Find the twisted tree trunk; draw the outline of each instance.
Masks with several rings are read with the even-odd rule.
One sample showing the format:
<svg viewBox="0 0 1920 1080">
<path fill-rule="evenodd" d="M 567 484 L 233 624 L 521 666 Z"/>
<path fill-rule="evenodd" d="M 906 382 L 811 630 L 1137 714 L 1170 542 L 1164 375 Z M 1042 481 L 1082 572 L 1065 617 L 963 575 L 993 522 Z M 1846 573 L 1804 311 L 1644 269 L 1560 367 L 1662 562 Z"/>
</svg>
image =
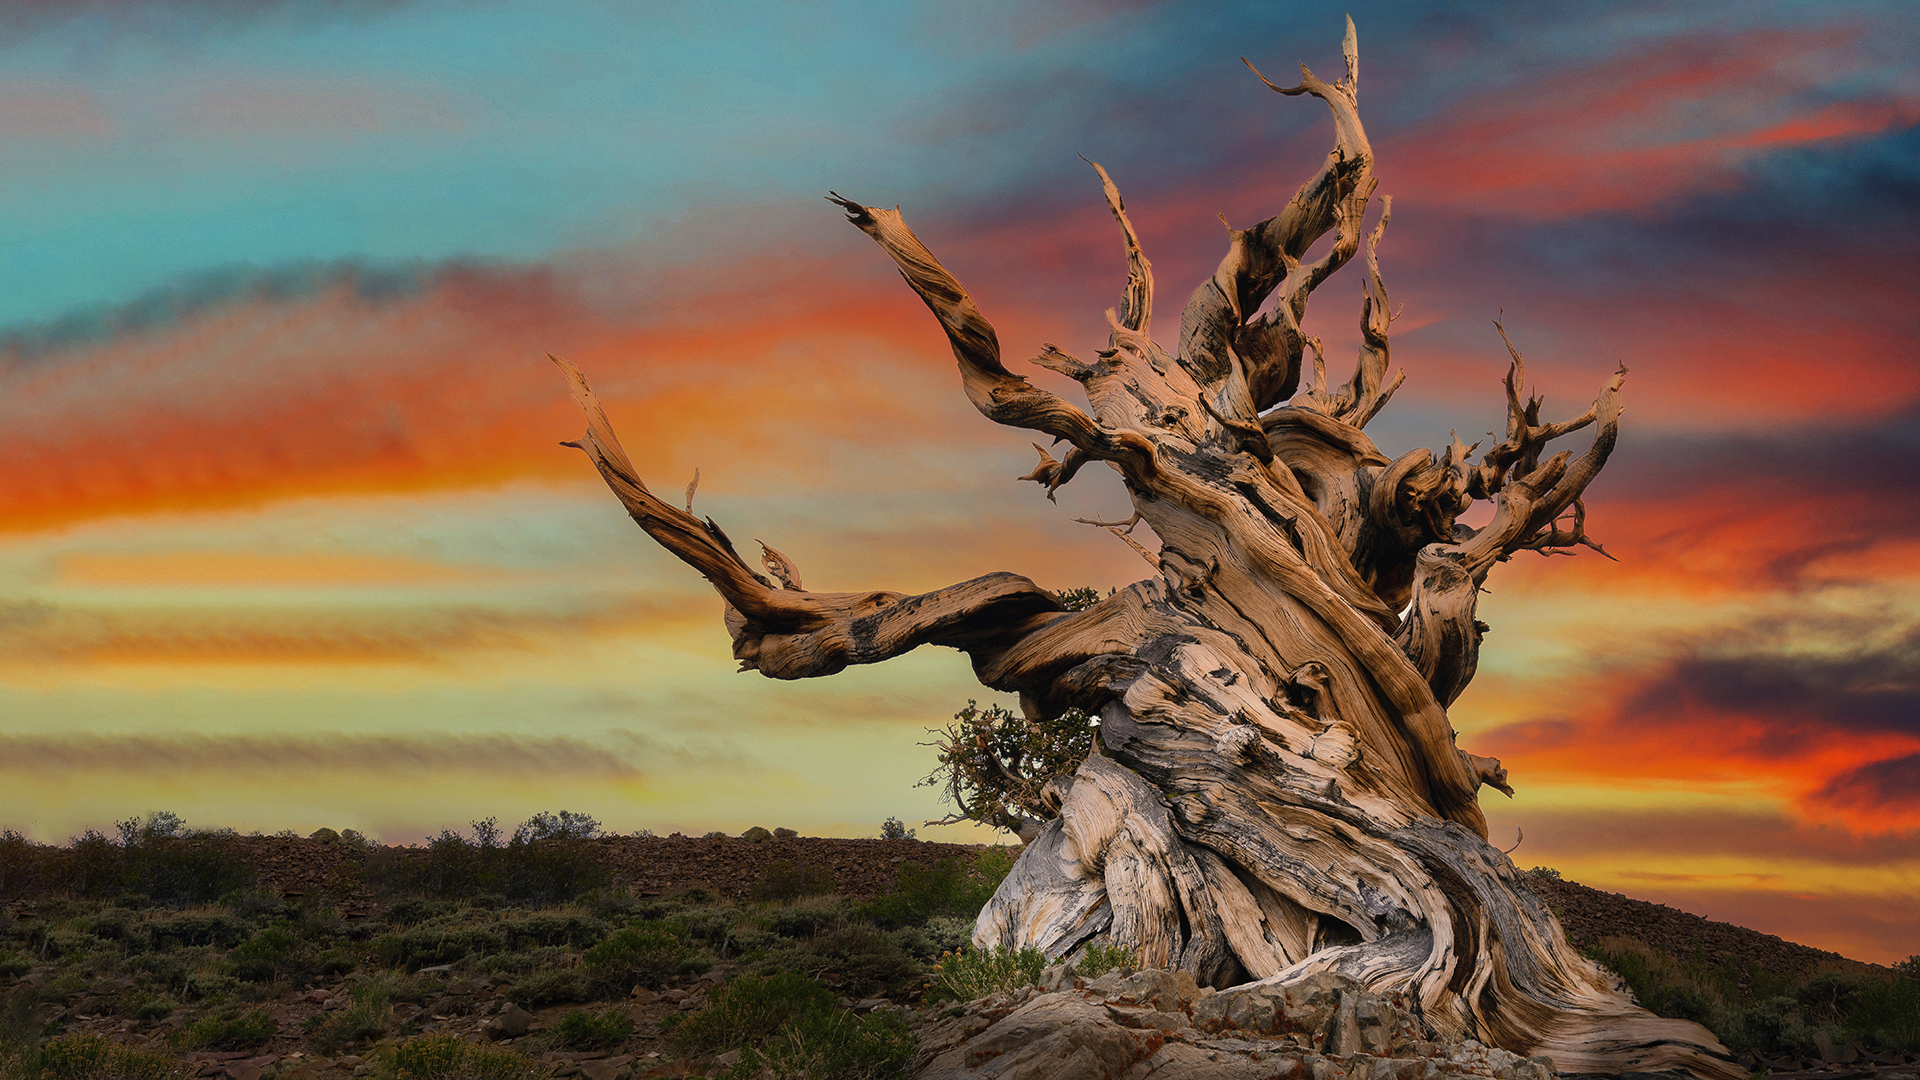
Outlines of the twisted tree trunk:
<svg viewBox="0 0 1920 1080">
<path fill-rule="evenodd" d="M 765 577 L 743 561 L 719 527 L 654 497 L 635 474 L 580 372 L 558 359 L 590 421 L 582 447 L 638 523 L 720 591 L 740 665 L 779 679 L 824 675 L 934 642 L 968 651 L 983 685 L 1017 693 L 1030 716 L 1077 707 L 1100 717 L 1100 744 L 977 923 L 976 944 L 1038 947 L 1062 957 L 1095 942 L 1119 943 L 1214 986 L 1340 972 L 1379 990 L 1411 990 L 1437 1033 L 1552 1057 L 1563 1072 L 1690 1070 L 1704 1077 L 1745 1075 L 1703 1027 L 1646 1013 L 1568 945 L 1556 921 L 1486 838 L 1476 793 L 1484 783 L 1508 790 L 1498 762 L 1459 751 L 1445 710 L 1472 677 L 1481 638 L 1474 599 L 1491 566 L 1516 552 L 1588 546 L 1579 498 L 1615 445 L 1623 368 L 1579 419 L 1548 425 L 1525 395 L 1523 359 L 1512 350 L 1507 436 L 1472 465 L 1467 445 L 1386 459 L 1362 430 L 1403 379 L 1387 381 L 1390 311 L 1376 256 L 1391 204 L 1364 238 L 1373 160 L 1357 110 L 1357 46 L 1348 22 L 1345 78 L 1330 85 L 1302 67 L 1302 83 L 1276 92 L 1321 98 L 1335 118 L 1335 144 L 1323 167 L 1273 218 L 1230 234 L 1226 258 L 1188 300 L 1171 353 L 1149 337 L 1154 280 L 1113 182 L 1095 165 L 1125 242 L 1129 276 L 1104 350 L 1085 362 L 1047 344 L 1035 361 L 1084 385 L 1085 411 L 1006 369 L 993 328 L 897 212 L 831 196 L 889 254 L 948 334 L 968 396 L 988 419 L 1050 435 L 1070 448 L 1028 476 L 1052 493 L 1089 461 L 1107 461 L 1121 474 L 1137 514 L 1161 539 L 1156 574 L 1079 613 L 1020 576 L 997 573 L 920 596 L 807 593 L 786 557 L 764 550 Z M 1362 249 L 1366 282 L 1359 363 L 1347 384 L 1329 387 L 1319 343 L 1299 329 L 1310 293 Z M 1550 440 L 1590 426 L 1595 436 L 1583 453 L 1540 458 Z M 1493 502 L 1493 520 L 1476 531 L 1455 521 L 1476 499 Z M 1315 263 L 1301 259 L 1328 232 L 1333 246 Z"/>
</svg>

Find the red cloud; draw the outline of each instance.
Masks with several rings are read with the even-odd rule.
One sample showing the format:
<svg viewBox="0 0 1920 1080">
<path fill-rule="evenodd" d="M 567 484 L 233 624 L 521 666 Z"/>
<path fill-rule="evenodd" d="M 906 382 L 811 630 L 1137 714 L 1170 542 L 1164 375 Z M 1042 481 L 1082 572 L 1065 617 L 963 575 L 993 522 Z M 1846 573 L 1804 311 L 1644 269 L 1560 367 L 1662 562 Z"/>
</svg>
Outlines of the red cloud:
<svg viewBox="0 0 1920 1080">
<path fill-rule="evenodd" d="M 742 294 L 764 289 L 810 302 L 729 310 L 723 317 L 628 320 L 610 316 L 557 271 L 451 269 L 408 297 L 365 296 L 346 278 L 294 299 L 252 298 L 189 313 L 171 324 L 0 366 L 10 421 L 0 440 L 10 478 L 0 489 L 0 530 L 32 529 L 100 516 L 251 504 L 288 496 L 486 486 L 524 477 L 586 478 L 584 463 L 555 443 L 576 434 L 580 421 L 543 354 L 560 351 L 590 372 L 622 423 L 632 454 L 646 475 L 681 483 L 693 454 L 712 480 L 728 475 L 751 481 L 801 476 L 839 441 L 872 445 L 905 436 L 938 441 L 966 411 L 924 312 L 832 287 L 832 280 L 796 272 L 739 284 Z"/>
<path fill-rule="evenodd" d="M 1576 71 L 1516 82 L 1476 99 L 1453 103 L 1409 134 L 1386 133 L 1376 141 L 1387 187 L 1411 205 L 1444 204 L 1508 215 L 1548 218 L 1604 211 L 1640 209 L 1682 194 L 1731 186 L 1752 152 L 1904 128 L 1920 121 L 1920 99 L 1912 96 L 1820 103 L 1830 79 L 1860 65 L 1851 48 L 1856 32 L 1826 31 L 1760 31 L 1676 40 L 1643 55 L 1612 59 Z"/>
</svg>

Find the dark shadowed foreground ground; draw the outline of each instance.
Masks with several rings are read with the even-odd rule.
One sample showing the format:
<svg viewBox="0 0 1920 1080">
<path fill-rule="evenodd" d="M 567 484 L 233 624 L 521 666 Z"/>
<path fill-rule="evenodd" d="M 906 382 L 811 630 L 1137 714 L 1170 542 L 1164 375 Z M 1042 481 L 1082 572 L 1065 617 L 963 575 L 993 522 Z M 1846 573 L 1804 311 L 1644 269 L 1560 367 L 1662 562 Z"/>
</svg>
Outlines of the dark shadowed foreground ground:
<svg viewBox="0 0 1920 1080">
<path fill-rule="evenodd" d="M 395 1072 L 407 1046 L 478 1046 L 522 1072 L 497 1080 L 619 1080 L 720 1075 L 743 1035 L 701 1030 L 746 988 L 799 979 L 780 993 L 812 996 L 824 1022 L 908 1040 L 890 1061 L 912 1061 L 910 1024 L 949 1012 L 899 1010 L 928 1004 L 946 954 L 965 945 L 973 916 L 1011 862 L 1012 850 L 901 840 L 789 837 L 597 837 L 486 847 L 450 835 L 427 847 L 385 848 L 324 832 L 313 838 L 188 834 L 87 840 L 58 850 L 0 837 L 0 994 L 0 1080 L 98 1080 L 107 1073 L 51 1070 L 49 1054 L 112 1044 L 148 1056 L 148 1080 L 456 1080 L 469 1074 Z M 1920 1057 L 1920 980 L 1753 931 L 1548 877 L 1528 875 L 1575 943 L 1622 974 L 1651 1009 L 1708 1023 L 1754 1067 L 1784 1077 L 1823 1067 L 1822 1080 L 1904 1075 Z M 1862 989 L 1892 1001 L 1893 1017 L 1839 999 Z"/>
</svg>

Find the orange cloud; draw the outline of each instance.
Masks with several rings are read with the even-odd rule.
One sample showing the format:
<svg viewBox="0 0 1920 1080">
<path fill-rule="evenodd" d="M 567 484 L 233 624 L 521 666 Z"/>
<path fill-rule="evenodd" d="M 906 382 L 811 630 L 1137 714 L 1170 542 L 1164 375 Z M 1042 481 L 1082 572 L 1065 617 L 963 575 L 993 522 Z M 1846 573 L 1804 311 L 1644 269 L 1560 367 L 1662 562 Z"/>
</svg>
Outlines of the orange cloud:
<svg viewBox="0 0 1920 1080">
<path fill-rule="evenodd" d="M 668 599 L 616 597 L 527 610 L 473 603 L 413 603 L 378 608 L 342 603 L 319 609 L 266 604 L 244 607 L 170 604 L 105 609 L 37 601 L 16 602 L 0 608 L 0 652 L 5 664 L 356 664 L 431 663 L 476 650 L 551 648 L 586 635 L 691 632 L 719 633 L 716 602 L 694 591 Z"/>
<path fill-rule="evenodd" d="M 32 530 L 103 516 L 248 505 L 295 495 L 398 492 L 494 485 L 522 477 L 590 479 L 580 456 L 555 444 L 578 433 L 582 421 L 543 354 L 563 352 L 593 376 L 645 476 L 676 487 L 699 458 L 710 484 L 729 475 L 749 483 L 803 478 L 841 444 L 879 447 L 902 440 L 941 441 L 967 414 L 937 332 L 923 311 L 843 291 L 811 266 L 751 284 L 802 296 L 802 311 L 777 304 L 695 324 L 682 311 L 654 323 L 608 316 L 558 271 L 452 268 L 401 298 L 361 293 L 347 274 L 292 300 L 256 297 L 183 314 L 173 324 L 9 362 L 0 369 L 0 394 L 9 400 L 9 424 L 0 439 L 9 482 L 0 486 L 0 530 Z"/>
<path fill-rule="evenodd" d="M 61 584 L 88 587 L 296 588 L 417 587 L 453 584 L 504 583 L 514 576 L 496 568 L 455 566 L 422 560 L 384 556 L 301 553 L 284 555 L 237 551 L 173 551 L 161 553 L 69 553 L 59 556 L 58 580 Z"/>
<path fill-rule="evenodd" d="M 1860 834 L 1920 833 L 1920 787 L 1910 783 L 1920 760 L 1920 628 L 1873 611 L 1842 615 L 1811 614 L 1768 621 L 1736 631 L 1698 632 L 1673 638 L 1651 656 L 1610 658 L 1569 686 L 1555 688 L 1549 716 L 1484 731 L 1475 740 L 1515 771 L 1551 782 L 1618 787 L 1670 786 L 1784 800 L 1808 820 L 1834 822 Z"/>
</svg>

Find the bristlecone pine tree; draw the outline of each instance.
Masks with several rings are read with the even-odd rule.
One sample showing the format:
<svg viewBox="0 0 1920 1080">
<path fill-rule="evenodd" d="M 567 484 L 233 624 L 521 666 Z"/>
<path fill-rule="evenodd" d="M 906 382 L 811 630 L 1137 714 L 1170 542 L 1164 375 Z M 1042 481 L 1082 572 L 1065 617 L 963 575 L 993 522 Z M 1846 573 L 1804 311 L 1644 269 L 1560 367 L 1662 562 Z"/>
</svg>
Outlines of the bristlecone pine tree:
<svg viewBox="0 0 1920 1080">
<path fill-rule="evenodd" d="M 1169 349 L 1150 337 L 1154 279 L 1112 180 L 1095 164 L 1126 247 L 1127 277 L 1106 348 L 1084 361 L 1047 344 L 1033 362 L 1080 382 L 1090 403 L 1085 410 L 1007 370 L 993 327 L 897 212 L 831 196 L 894 261 L 949 337 L 967 396 L 989 420 L 1042 433 L 1069 448 L 1025 476 L 1052 493 L 1091 461 L 1120 472 L 1136 512 L 1161 540 L 1153 575 L 1080 612 L 1024 577 L 999 572 L 924 594 L 807 592 L 790 560 L 763 544 L 764 576 L 747 563 L 715 523 L 662 501 L 643 485 L 579 370 L 558 360 L 589 423 L 579 444 L 637 524 L 716 587 L 741 668 L 784 680 L 826 675 L 933 643 L 965 650 L 984 686 L 1016 693 L 1029 716 L 1052 717 L 1074 707 L 1098 717 L 1100 747 L 1057 792 L 1060 804 L 977 921 L 976 944 L 1036 947 L 1063 957 L 1091 942 L 1112 942 L 1216 987 L 1337 971 L 1378 990 L 1408 991 L 1438 1033 L 1552 1058 L 1563 1072 L 1688 1070 L 1707 1078 L 1745 1075 L 1706 1029 L 1637 1008 L 1605 973 L 1570 948 L 1557 922 L 1488 840 L 1476 793 L 1483 784 L 1508 790 L 1499 762 L 1457 749 L 1446 710 L 1474 675 L 1483 627 L 1475 618 L 1476 593 L 1493 565 L 1520 551 L 1555 552 L 1586 545 L 1581 497 L 1616 443 L 1623 369 L 1577 419 L 1543 423 L 1512 350 L 1505 436 L 1472 464 L 1464 444 L 1387 459 L 1362 430 L 1402 381 L 1388 374 L 1390 308 L 1376 258 L 1391 202 L 1365 239 L 1362 345 L 1352 379 L 1330 387 L 1319 342 L 1300 330 L 1309 295 L 1361 251 L 1374 162 L 1357 109 L 1357 44 L 1349 21 L 1343 80 L 1329 84 L 1308 71 L 1281 95 L 1313 95 L 1331 107 L 1336 141 L 1324 164 L 1271 219 L 1230 232 L 1226 257 L 1188 299 Z M 1585 451 L 1545 453 L 1553 440 L 1591 427 Z M 1492 519 L 1476 530 L 1456 521 L 1478 499 L 1492 503 Z M 1328 232 L 1334 242 L 1316 262 L 1301 259 Z"/>
</svg>

